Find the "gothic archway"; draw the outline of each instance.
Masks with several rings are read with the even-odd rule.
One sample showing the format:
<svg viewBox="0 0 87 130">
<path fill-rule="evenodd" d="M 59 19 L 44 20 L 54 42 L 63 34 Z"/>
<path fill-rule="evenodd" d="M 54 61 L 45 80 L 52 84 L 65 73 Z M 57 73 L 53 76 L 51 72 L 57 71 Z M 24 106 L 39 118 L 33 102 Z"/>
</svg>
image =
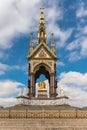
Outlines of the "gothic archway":
<svg viewBox="0 0 87 130">
<path fill-rule="evenodd" d="M 34 89 L 36 97 L 40 96 L 41 97 L 45 97 L 45 98 L 50 96 L 48 96 L 49 94 L 49 89 L 50 89 L 49 85 L 47 85 L 50 84 L 50 75 L 48 70 L 45 69 L 47 68 L 43 65 L 39 65 L 36 69 L 35 74 L 35 88 L 34 86 L 35 91 Z M 43 74 L 48 81 L 47 80 L 46 85 L 45 88 L 46 86 L 46 90 L 38 90 L 39 88 L 38 87 L 40 86 L 36 85 L 37 78 L 38 80 L 42 74 Z M 42 94 L 44 91 L 45 91 L 45 95 L 41 94 L 42 95 L 39 95 L 39 91 L 41 91 Z M 38 69 L 38 67 L 39 67 L 39 68 Z M 43 79 L 42 78 L 42 80 L 43 80 Z M 44 80 L 44 82 L 45 82 L 45 81 Z M 37 82 L 37 84 L 38 84 L 38 83 Z M 38 94 L 37 95 L 37 93 L 38 93 Z M 48 82 L 48 84 L 47 83 Z"/>
<path fill-rule="evenodd" d="M 45 66 L 40 66 L 38 70 L 37 68 L 37 71 L 35 73 L 35 84 L 38 77 L 39 78 L 40 75 L 42 74 L 46 75 L 45 76 L 48 80 L 50 83 L 50 75 L 48 70 L 46 70 Z"/>
<path fill-rule="evenodd" d="M 46 78 L 46 80 L 47 78 L 50 85 L 50 70 L 49 66 L 48 66 L 44 64 L 40 64 L 36 66 L 34 70 L 35 74 L 34 77 L 35 75 L 35 85 L 36 83 L 36 81 L 40 76 L 42 73 Z M 36 94 L 36 86 L 34 87 L 34 91 Z"/>
<path fill-rule="evenodd" d="M 42 74 L 44 74 L 47 79 L 48 79 L 49 83 L 49 88 L 50 96 L 55 95 L 56 91 L 55 80 L 55 73 L 51 73 L 51 68 L 47 65 L 43 63 L 40 64 L 36 66 L 35 65 L 34 72 L 35 73 L 31 73 L 30 76 L 30 84 L 29 91 L 29 95 L 35 97 L 36 90 L 35 87 L 36 81 L 38 77 Z"/>
</svg>

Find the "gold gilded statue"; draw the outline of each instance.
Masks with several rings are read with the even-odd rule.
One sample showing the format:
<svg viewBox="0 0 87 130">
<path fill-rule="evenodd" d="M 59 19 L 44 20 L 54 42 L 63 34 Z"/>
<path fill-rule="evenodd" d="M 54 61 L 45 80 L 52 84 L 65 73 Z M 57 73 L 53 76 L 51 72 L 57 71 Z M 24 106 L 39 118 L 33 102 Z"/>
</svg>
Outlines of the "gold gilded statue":
<svg viewBox="0 0 87 130">
<path fill-rule="evenodd" d="M 42 81 L 42 83 L 41 81 L 38 85 L 40 90 L 45 89 L 46 89 L 45 85 L 46 86 L 45 82 Z"/>
</svg>

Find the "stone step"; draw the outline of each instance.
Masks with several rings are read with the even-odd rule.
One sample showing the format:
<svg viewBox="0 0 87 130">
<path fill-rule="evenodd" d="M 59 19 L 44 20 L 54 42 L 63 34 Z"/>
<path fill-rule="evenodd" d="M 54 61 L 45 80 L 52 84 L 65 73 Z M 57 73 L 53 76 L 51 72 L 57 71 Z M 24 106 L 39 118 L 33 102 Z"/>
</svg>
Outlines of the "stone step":
<svg viewBox="0 0 87 130">
<path fill-rule="evenodd" d="M 20 125 L 21 124 L 27 124 L 27 123 L 31 125 L 36 125 L 36 123 L 40 125 L 48 124 L 53 125 L 53 124 L 58 125 L 67 125 L 65 124 L 72 125 L 70 124 L 77 126 L 78 124 L 82 126 L 83 125 L 87 125 L 87 119 L 0 119 L 0 125 L 4 123 L 6 123 L 8 125 L 12 123 L 12 124 L 16 124 L 15 123 Z"/>
<path fill-rule="evenodd" d="M 0 130 L 87 130 L 87 128 L 82 127 L 82 128 L 77 127 L 79 128 L 71 127 L 61 127 L 63 128 L 59 127 L 53 128 L 55 127 L 51 128 L 46 128 L 48 127 L 44 128 L 40 127 L 39 128 L 33 127 L 35 128 L 29 127 L 5 127 L 7 128 L 3 127 L 1 128 L 0 126 Z"/>
<path fill-rule="evenodd" d="M 42 120 L 36 119 L 38 120 L 34 119 L 36 120 L 32 119 L 34 120 L 30 119 L 0 119 L 0 130 L 87 130 L 87 119 L 57 119 L 59 120 L 55 119 L 47 119 L 49 120 L 45 119 L 40 119 Z"/>
</svg>

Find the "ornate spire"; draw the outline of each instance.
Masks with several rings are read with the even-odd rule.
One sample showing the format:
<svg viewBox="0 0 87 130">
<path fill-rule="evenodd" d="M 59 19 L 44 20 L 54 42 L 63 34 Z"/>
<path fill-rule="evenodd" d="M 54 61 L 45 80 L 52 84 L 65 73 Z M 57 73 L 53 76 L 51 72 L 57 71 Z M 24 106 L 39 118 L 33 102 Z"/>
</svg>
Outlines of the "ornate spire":
<svg viewBox="0 0 87 130">
<path fill-rule="evenodd" d="M 39 30 L 38 35 L 38 43 L 39 45 L 42 41 L 46 43 L 47 43 L 46 40 L 46 32 L 45 27 L 44 14 L 44 8 L 40 8 L 41 11 L 40 16 Z"/>
<path fill-rule="evenodd" d="M 33 36 L 32 32 L 30 36 L 30 40 L 29 53 L 31 53 L 32 52 L 34 48 L 34 44 L 32 38 Z"/>
<path fill-rule="evenodd" d="M 56 53 L 55 45 L 54 40 L 54 33 L 52 33 L 52 37 L 51 48 L 52 52 Z"/>
<path fill-rule="evenodd" d="M 54 33 L 52 33 L 52 42 L 54 45 Z"/>
</svg>

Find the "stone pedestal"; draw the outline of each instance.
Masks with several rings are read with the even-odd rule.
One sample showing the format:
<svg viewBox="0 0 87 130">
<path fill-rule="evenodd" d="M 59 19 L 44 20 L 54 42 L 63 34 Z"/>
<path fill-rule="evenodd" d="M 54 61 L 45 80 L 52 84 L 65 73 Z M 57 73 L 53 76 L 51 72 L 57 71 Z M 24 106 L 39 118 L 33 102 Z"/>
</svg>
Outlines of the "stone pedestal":
<svg viewBox="0 0 87 130">
<path fill-rule="evenodd" d="M 38 90 L 38 98 L 47 98 L 47 90 L 45 89 L 43 90 Z"/>
</svg>

